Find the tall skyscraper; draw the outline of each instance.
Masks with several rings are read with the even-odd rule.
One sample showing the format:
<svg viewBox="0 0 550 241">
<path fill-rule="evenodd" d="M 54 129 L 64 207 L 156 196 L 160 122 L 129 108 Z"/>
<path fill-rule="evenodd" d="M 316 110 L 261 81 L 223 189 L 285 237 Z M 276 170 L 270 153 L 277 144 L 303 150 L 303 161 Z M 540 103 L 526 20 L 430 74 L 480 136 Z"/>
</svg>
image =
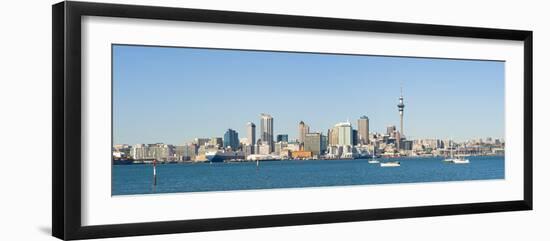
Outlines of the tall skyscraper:
<svg viewBox="0 0 550 241">
<path fill-rule="evenodd" d="M 256 144 L 256 126 L 253 122 L 249 122 L 246 124 L 247 134 L 248 144 L 253 146 L 254 145 Z"/>
<path fill-rule="evenodd" d="M 309 134 L 309 126 L 307 125 L 302 121 L 300 121 L 298 128 L 298 134 L 299 134 L 298 138 L 298 142 L 301 144 L 303 144 L 305 141 L 305 137 L 308 132 Z"/>
<path fill-rule="evenodd" d="M 332 128 L 330 129 L 328 129 L 327 132 L 327 146 L 332 146 Z"/>
<path fill-rule="evenodd" d="M 224 133 L 223 144 L 224 148 L 229 148 L 229 147 L 233 150 L 237 150 L 239 146 L 239 141 L 238 134 L 235 130 L 229 129 Z"/>
<path fill-rule="evenodd" d="M 273 132 L 273 118 L 272 116 L 268 114 L 262 113 L 260 116 L 260 127 L 261 137 L 262 143 L 270 145 L 269 146 L 269 151 L 272 152 L 273 150 L 274 137 Z"/>
<path fill-rule="evenodd" d="M 369 118 L 366 116 L 361 116 L 359 120 L 358 121 L 358 131 L 359 143 L 364 145 L 369 144 Z"/>
<path fill-rule="evenodd" d="M 347 122 L 343 122 L 335 125 L 337 132 L 337 137 L 338 145 L 341 146 L 351 146 L 353 143 L 353 134 L 352 127 L 351 123 Z"/>
<path fill-rule="evenodd" d="M 330 132 L 330 137 L 329 141 L 331 146 L 338 146 L 339 144 L 339 130 L 337 126 L 336 126 L 332 128 Z"/>
<path fill-rule="evenodd" d="M 401 88 L 401 94 L 399 98 L 399 102 L 398 105 L 397 105 L 400 117 L 400 136 L 404 136 L 403 121 L 403 116 L 405 104 L 404 106 L 404 100 L 403 96 L 402 87 Z"/>
</svg>

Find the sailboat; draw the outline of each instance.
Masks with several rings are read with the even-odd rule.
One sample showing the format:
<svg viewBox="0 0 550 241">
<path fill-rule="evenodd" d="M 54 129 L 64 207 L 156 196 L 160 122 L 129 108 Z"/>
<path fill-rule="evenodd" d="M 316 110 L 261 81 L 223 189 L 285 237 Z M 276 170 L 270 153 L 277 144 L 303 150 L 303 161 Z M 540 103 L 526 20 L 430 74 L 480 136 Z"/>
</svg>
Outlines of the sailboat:
<svg viewBox="0 0 550 241">
<path fill-rule="evenodd" d="M 456 158 L 454 156 L 454 149 L 452 139 L 451 141 L 451 154 L 450 158 L 447 158 L 442 161 L 444 162 L 458 164 L 468 164 L 469 162 L 469 160 L 464 158 L 463 156 Z"/>
<path fill-rule="evenodd" d="M 375 151 L 375 147 L 373 147 L 372 158 L 372 159 L 367 162 L 373 164 L 379 163 L 378 159 L 377 161 L 376 158 Z"/>
</svg>

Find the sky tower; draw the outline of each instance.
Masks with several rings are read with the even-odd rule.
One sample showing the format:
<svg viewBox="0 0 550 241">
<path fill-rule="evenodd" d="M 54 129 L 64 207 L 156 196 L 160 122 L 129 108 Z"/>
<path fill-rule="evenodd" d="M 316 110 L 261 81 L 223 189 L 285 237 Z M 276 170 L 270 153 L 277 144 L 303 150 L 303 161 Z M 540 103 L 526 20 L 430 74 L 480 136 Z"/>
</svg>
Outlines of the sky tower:
<svg viewBox="0 0 550 241">
<path fill-rule="evenodd" d="M 403 98 L 402 85 L 400 89 L 401 94 L 399 98 L 399 104 L 397 106 L 399 111 L 400 119 L 400 136 L 402 137 L 404 136 L 403 123 L 403 113 L 405 105 L 404 104 Z"/>
</svg>

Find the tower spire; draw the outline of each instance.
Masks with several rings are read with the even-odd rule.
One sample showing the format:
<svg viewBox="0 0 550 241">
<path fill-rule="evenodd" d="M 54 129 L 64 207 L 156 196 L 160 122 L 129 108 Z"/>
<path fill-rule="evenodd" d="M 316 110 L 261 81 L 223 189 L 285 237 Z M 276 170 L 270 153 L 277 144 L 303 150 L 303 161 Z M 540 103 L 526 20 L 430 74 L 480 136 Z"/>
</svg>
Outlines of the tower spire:
<svg viewBox="0 0 550 241">
<path fill-rule="evenodd" d="M 404 104 L 403 90 L 402 81 L 400 84 L 400 94 L 399 101 L 398 105 L 397 105 L 400 117 L 400 136 L 404 136 L 403 123 L 403 114 L 405 105 Z"/>
</svg>

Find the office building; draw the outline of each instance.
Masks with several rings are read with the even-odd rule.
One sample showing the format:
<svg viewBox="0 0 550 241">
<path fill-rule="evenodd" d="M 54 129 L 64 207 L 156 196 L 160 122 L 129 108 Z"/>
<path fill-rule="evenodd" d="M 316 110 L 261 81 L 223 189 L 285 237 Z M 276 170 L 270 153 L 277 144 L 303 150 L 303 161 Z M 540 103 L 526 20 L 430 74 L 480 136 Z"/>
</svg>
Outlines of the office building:
<svg viewBox="0 0 550 241">
<path fill-rule="evenodd" d="M 270 149 L 270 153 L 273 149 L 274 138 L 273 131 L 273 118 L 272 116 L 268 114 L 262 113 L 260 116 L 260 125 L 261 139 L 263 143 L 269 145 Z"/>
<path fill-rule="evenodd" d="M 134 159 L 139 160 L 151 160 L 155 159 L 159 161 L 168 161 L 176 159 L 175 155 L 175 149 L 173 145 L 171 145 L 160 143 L 156 143 L 154 144 L 137 144 L 132 147 L 131 155 Z"/>
<path fill-rule="evenodd" d="M 354 129 L 352 129 L 352 144 L 353 146 L 358 145 L 359 142 L 358 131 Z"/>
<path fill-rule="evenodd" d="M 329 140 L 330 146 L 338 146 L 339 144 L 339 139 L 338 141 L 339 135 L 339 130 L 337 126 L 334 126 L 330 131 L 330 138 Z"/>
<path fill-rule="evenodd" d="M 254 146 L 256 143 L 256 125 L 252 122 L 248 122 L 246 125 L 247 132 L 247 136 L 248 144 Z"/>
<path fill-rule="evenodd" d="M 337 142 L 339 146 L 351 146 L 353 143 L 353 134 L 352 127 L 351 123 L 347 122 L 343 122 L 335 125 L 337 132 Z"/>
<path fill-rule="evenodd" d="M 300 121 L 298 128 L 298 141 L 301 145 L 302 144 L 304 143 L 306 134 L 309 133 L 309 126 L 307 125 L 302 121 Z"/>
<path fill-rule="evenodd" d="M 219 148 L 223 147 L 223 141 L 222 137 L 213 137 L 209 139 L 211 140 L 210 141 L 209 143 L 214 146 L 217 146 Z"/>
<path fill-rule="evenodd" d="M 209 138 L 195 138 L 194 141 L 194 143 L 198 145 L 199 146 L 203 146 L 211 141 L 210 140 Z"/>
<path fill-rule="evenodd" d="M 365 145 L 369 144 L 369 118 L 366 116 L 361 116 L 359 120 L 358 119 L 358 124 L 357 129 L 358 127 L 358 133 L 359 143 L 363 145 Z"/>
<path fill-rule="evenodd" d="M 395 137 L 395 133 L 396 129 L 395 125 L 390 125 L 386 127 L 388 128 L 387 129 L 386 134 L 391 137 Z"/>
<path fill-rule="evenodd" d="M 305 135 L 304 146 L 304 151 L 309 151 L 313 153 L 311 154 L 318 157 L 321 153 L 321 134 L 319 133 L 309 133 Z"/>
<path fill-rule="evenodd" d="M 278 135 L 277 136 L 276 141 L 279 142 L 288 142 L 288 135 L 286 134 L 280 134 Z"/>
<path fill-rule="evenodd" d="M 195 159 L 196 153 L 196 145 L 194 144 L 188 144 L 190 145 L 176 146 L 175 147 L 175 152 L 176 160 L 179 161 L 191 161 Z"/>
<path fill-rule="evenodd" d="M 223 147 L 227 149 L 227 148 L 231 148 L 233 150 L 238 150 L 239 145 L 239 141 L 238 134 L 235 130 L 229 129 L 225 132 L 223 139 Z"/>
</svg>

